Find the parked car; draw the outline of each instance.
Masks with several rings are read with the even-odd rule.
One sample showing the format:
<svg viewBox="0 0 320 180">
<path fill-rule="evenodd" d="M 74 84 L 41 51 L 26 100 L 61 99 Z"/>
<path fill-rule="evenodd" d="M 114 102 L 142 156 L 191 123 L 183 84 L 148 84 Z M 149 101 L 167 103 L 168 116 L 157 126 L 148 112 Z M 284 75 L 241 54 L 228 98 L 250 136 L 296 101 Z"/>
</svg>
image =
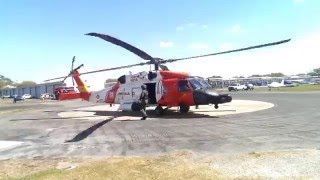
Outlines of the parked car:
<svg viewBox="0 0 320 180">
<path fill-rule="evenodd" d="M 2 99 L 9 98 L 10 98 L 10 95 L 2 95 L 1 97 Z"/>
<path fill-rule="evenodd" d="M 25 94 L 21 96 L 23 97 L 21 98 L 26 99 L 30 99 L 32 96 L 29 94 Z"/>
<path fill-rule="evenodd" d="M 239 84 L 231 84 L 228 88 L 229 91 L 234 91 L 245 90 L 247 87 L 244 85 L 242 85 L 238 83 Z"/>
<path fill-rule="evenodd" d="M 21 97 L 23 96 L 13 95 L 14 101 L 24 101 L 24 98 Z"/>
<path fill-rule="evenodd" d="M 243 90 L 253 90 L 254 89 L 254 85 L 252 84 L 246 84 L 245 87 L 247 87 Z"/>
<path fill-rule="evenodd" d="M 45 93 L 40 95 L 40 99 L 54 99 L 54 95 L 53 94 Z"/>
<path fill-rule="evenodd" d="M 314 81 L 309 83 L 311 85 L 319 85 L 320 83 L 320 81 Z"/>
</svg>

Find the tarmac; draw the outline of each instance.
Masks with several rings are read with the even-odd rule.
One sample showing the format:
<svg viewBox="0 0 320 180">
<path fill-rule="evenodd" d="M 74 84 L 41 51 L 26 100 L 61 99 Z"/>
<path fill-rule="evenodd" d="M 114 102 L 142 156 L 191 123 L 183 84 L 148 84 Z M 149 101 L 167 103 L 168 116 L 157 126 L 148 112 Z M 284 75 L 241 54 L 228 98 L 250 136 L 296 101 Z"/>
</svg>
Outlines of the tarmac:
<svg viewBox="0 0 320 180">
<path fill-rule="evenodd" d="M 199 107 L 198 113 L 190 113 L 183 115 L 173 111 L 160 118 L 149 112 L 150 118 L 145 121 L 139 121 L 140 113 L 116 112 L 111 108 L 104 110 L 101 105 L 97 106 L 81 101 L 58 102 L 52 101 L 38 102 L 34 101 L 24 102 L 19 102 L 13 105 L 6 103 L 0 107 L 0 159 L 46 157 L 77 156 L 106 156 L 129 155 L 149 155 L 160 154 L 182 150 L 188 150 L 199 153 L 245 153 L 265 151 L 296 149 L 320 149 L 320 129 L 319 92 L 297 93 L 255 92 L 236 92 L 231 93 L 236 104 L 234 109 L 228 105 L 222 106 L 220 111 L 229 111 L 229 114 L 220 114 L 212 107 L 213 114 L 206 113 L 208 107 Z M 263 108 L 253 112 L 235 113 L 244 101 L 265 103 Z"/>
</svg>

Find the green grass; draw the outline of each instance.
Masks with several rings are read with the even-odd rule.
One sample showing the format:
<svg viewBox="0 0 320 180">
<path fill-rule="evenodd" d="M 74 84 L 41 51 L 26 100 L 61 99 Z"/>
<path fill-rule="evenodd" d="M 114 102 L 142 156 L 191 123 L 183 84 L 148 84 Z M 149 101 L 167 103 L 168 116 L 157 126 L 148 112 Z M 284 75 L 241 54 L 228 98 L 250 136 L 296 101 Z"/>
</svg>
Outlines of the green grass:
<svg viewBox="0 0 320 180">
<path fill-rule="evenodd" d="M 172 179 L 226 179 L 221 173 L 214 169 L 192 162 L 191 158 L 189 154 L 180 154 L 176 154 L 158 157 L 115 157 L 108 160 L 102 160 L 88 163 L 70 170 L 59 170 L 52 168 L 24 176 L 9 177 L 9 179 L 33 179 L 37 180 L 44 179 L 86 179 L 90 180 L 97 179 L 121 179 L 125 180 L 130 179 L 165 179 L 163 180 Z"/>
<path fill-rule="evenodd" d="M 316 91 L 320 91 L 320 85 L 298 85 L 300 86 L 290 87 L 285 87 L 275 88 L 271 88 L 271 92 L 299 92 Z M 255 88 L 255 91 L 269 91 L 269 88 Z"/>
<path fill-rule="evenodd" d="M 298 86 L 292 87 L 288 87 L 272 88 L 270 92 L 303 92 L 316 91 L 320 91 L 320 85 L 300 85 Z M 255 87 L 254 91 L 265 92 L 269 92 L 269 88 L 267 87 Z M 227 87 L 226 89 L 218 90 L 216 91 L 224 92 L 228 92 L 228 91 Z"/>
</svg>

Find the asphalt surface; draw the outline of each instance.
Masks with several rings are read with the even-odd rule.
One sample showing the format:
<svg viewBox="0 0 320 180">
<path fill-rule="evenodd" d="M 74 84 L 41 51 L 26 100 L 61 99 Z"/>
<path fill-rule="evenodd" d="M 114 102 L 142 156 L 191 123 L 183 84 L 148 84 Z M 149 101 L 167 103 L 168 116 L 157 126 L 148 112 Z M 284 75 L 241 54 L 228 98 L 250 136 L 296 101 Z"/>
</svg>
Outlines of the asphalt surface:
<svg viewBox="0 0 320 180">
<path fill-rule="evenodd" d="M 59 117 L 57 113 L 81 107 L 86 107 L 92 105 L 85 102 L 79 101 L 60 102 L 50 101 L 41 102 L 35 101 L 19 102 L 15 105 L 5 104 L 0 106 L 0 141 L 17 141 L 22 143 L 14 147 L 7 149 L 0 149 L 0 159 L 46 157 L 77 156 L 102 156 L 125 155 L 149 155 L 160 154 L 180 150 L 190 150 L 195 152 L 216 153 L 233 153 L 296 149 L 320 149 L 320 92 L 296 93 L 254 92 L 237 92 L 231 93 L 234 99 L 263 101 L 274 103 L 274 108 L 255 112 L 222 116 L 208 117 L 179 118 L 178 114 L 173 118 L 155 118 L 144 121 L 115 121 L 111 119 L 101 120 L 76 119 Z"/>
</svg>

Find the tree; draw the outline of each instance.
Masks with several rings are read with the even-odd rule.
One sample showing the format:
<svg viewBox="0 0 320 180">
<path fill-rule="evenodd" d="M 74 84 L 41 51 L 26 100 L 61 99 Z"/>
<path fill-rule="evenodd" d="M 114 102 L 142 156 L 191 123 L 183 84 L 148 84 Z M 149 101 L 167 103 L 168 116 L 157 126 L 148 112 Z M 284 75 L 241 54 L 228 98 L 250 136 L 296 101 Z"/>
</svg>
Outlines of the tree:
<svg viewBox="0 0 320 180">
<path fill-rule="evenodd" d="M 305 76 L 307 74 L 303 73 L 299 73 L 295 75 L 299 76 Z"/>
<path fill-rule="evenodd" d="M 0 88 L 1 88 L 7 85 L 12 85 L 13 83 L 13 81 L 9 78 L 6 77 L 2 75 L 0 75 Z"/>
<path fill-rule="evenodd" d="M 313 71 L 308 73 L 308 75 L 313 76 L 320 76 L 320 68 L 315 68 L 317 69 L 313 69 Z"/>
<path fill-rule="evenodd" d="M 210 77 L 212 78 L 223 78 L 220 76 L 213 75 L 213 76 Z"/>
<path fill-rule="evenodd" d="M 232 78 L 244 78 L 244 76 L 235 76 Z"/>
<path fill-rule="evenodd" d="M 32 81 L 23 81 L 20 83 L 16 83 L 13 85 L 17 87 L 28 86 L 32 86 L 36 85 L 36 83 Z"/>
<path fill-rule="evenodd" d="M 276 77 L 281 77 L 286 76 L 282 73 L 278 72 L 276 73 L 272 73 L 268 75 L 265 76 Z"/>
<path fill-rule="evenodd" d="M 248 77 L 262 77 L 263 75 L 254 74 L 250 76 Z"/>
</svg>

